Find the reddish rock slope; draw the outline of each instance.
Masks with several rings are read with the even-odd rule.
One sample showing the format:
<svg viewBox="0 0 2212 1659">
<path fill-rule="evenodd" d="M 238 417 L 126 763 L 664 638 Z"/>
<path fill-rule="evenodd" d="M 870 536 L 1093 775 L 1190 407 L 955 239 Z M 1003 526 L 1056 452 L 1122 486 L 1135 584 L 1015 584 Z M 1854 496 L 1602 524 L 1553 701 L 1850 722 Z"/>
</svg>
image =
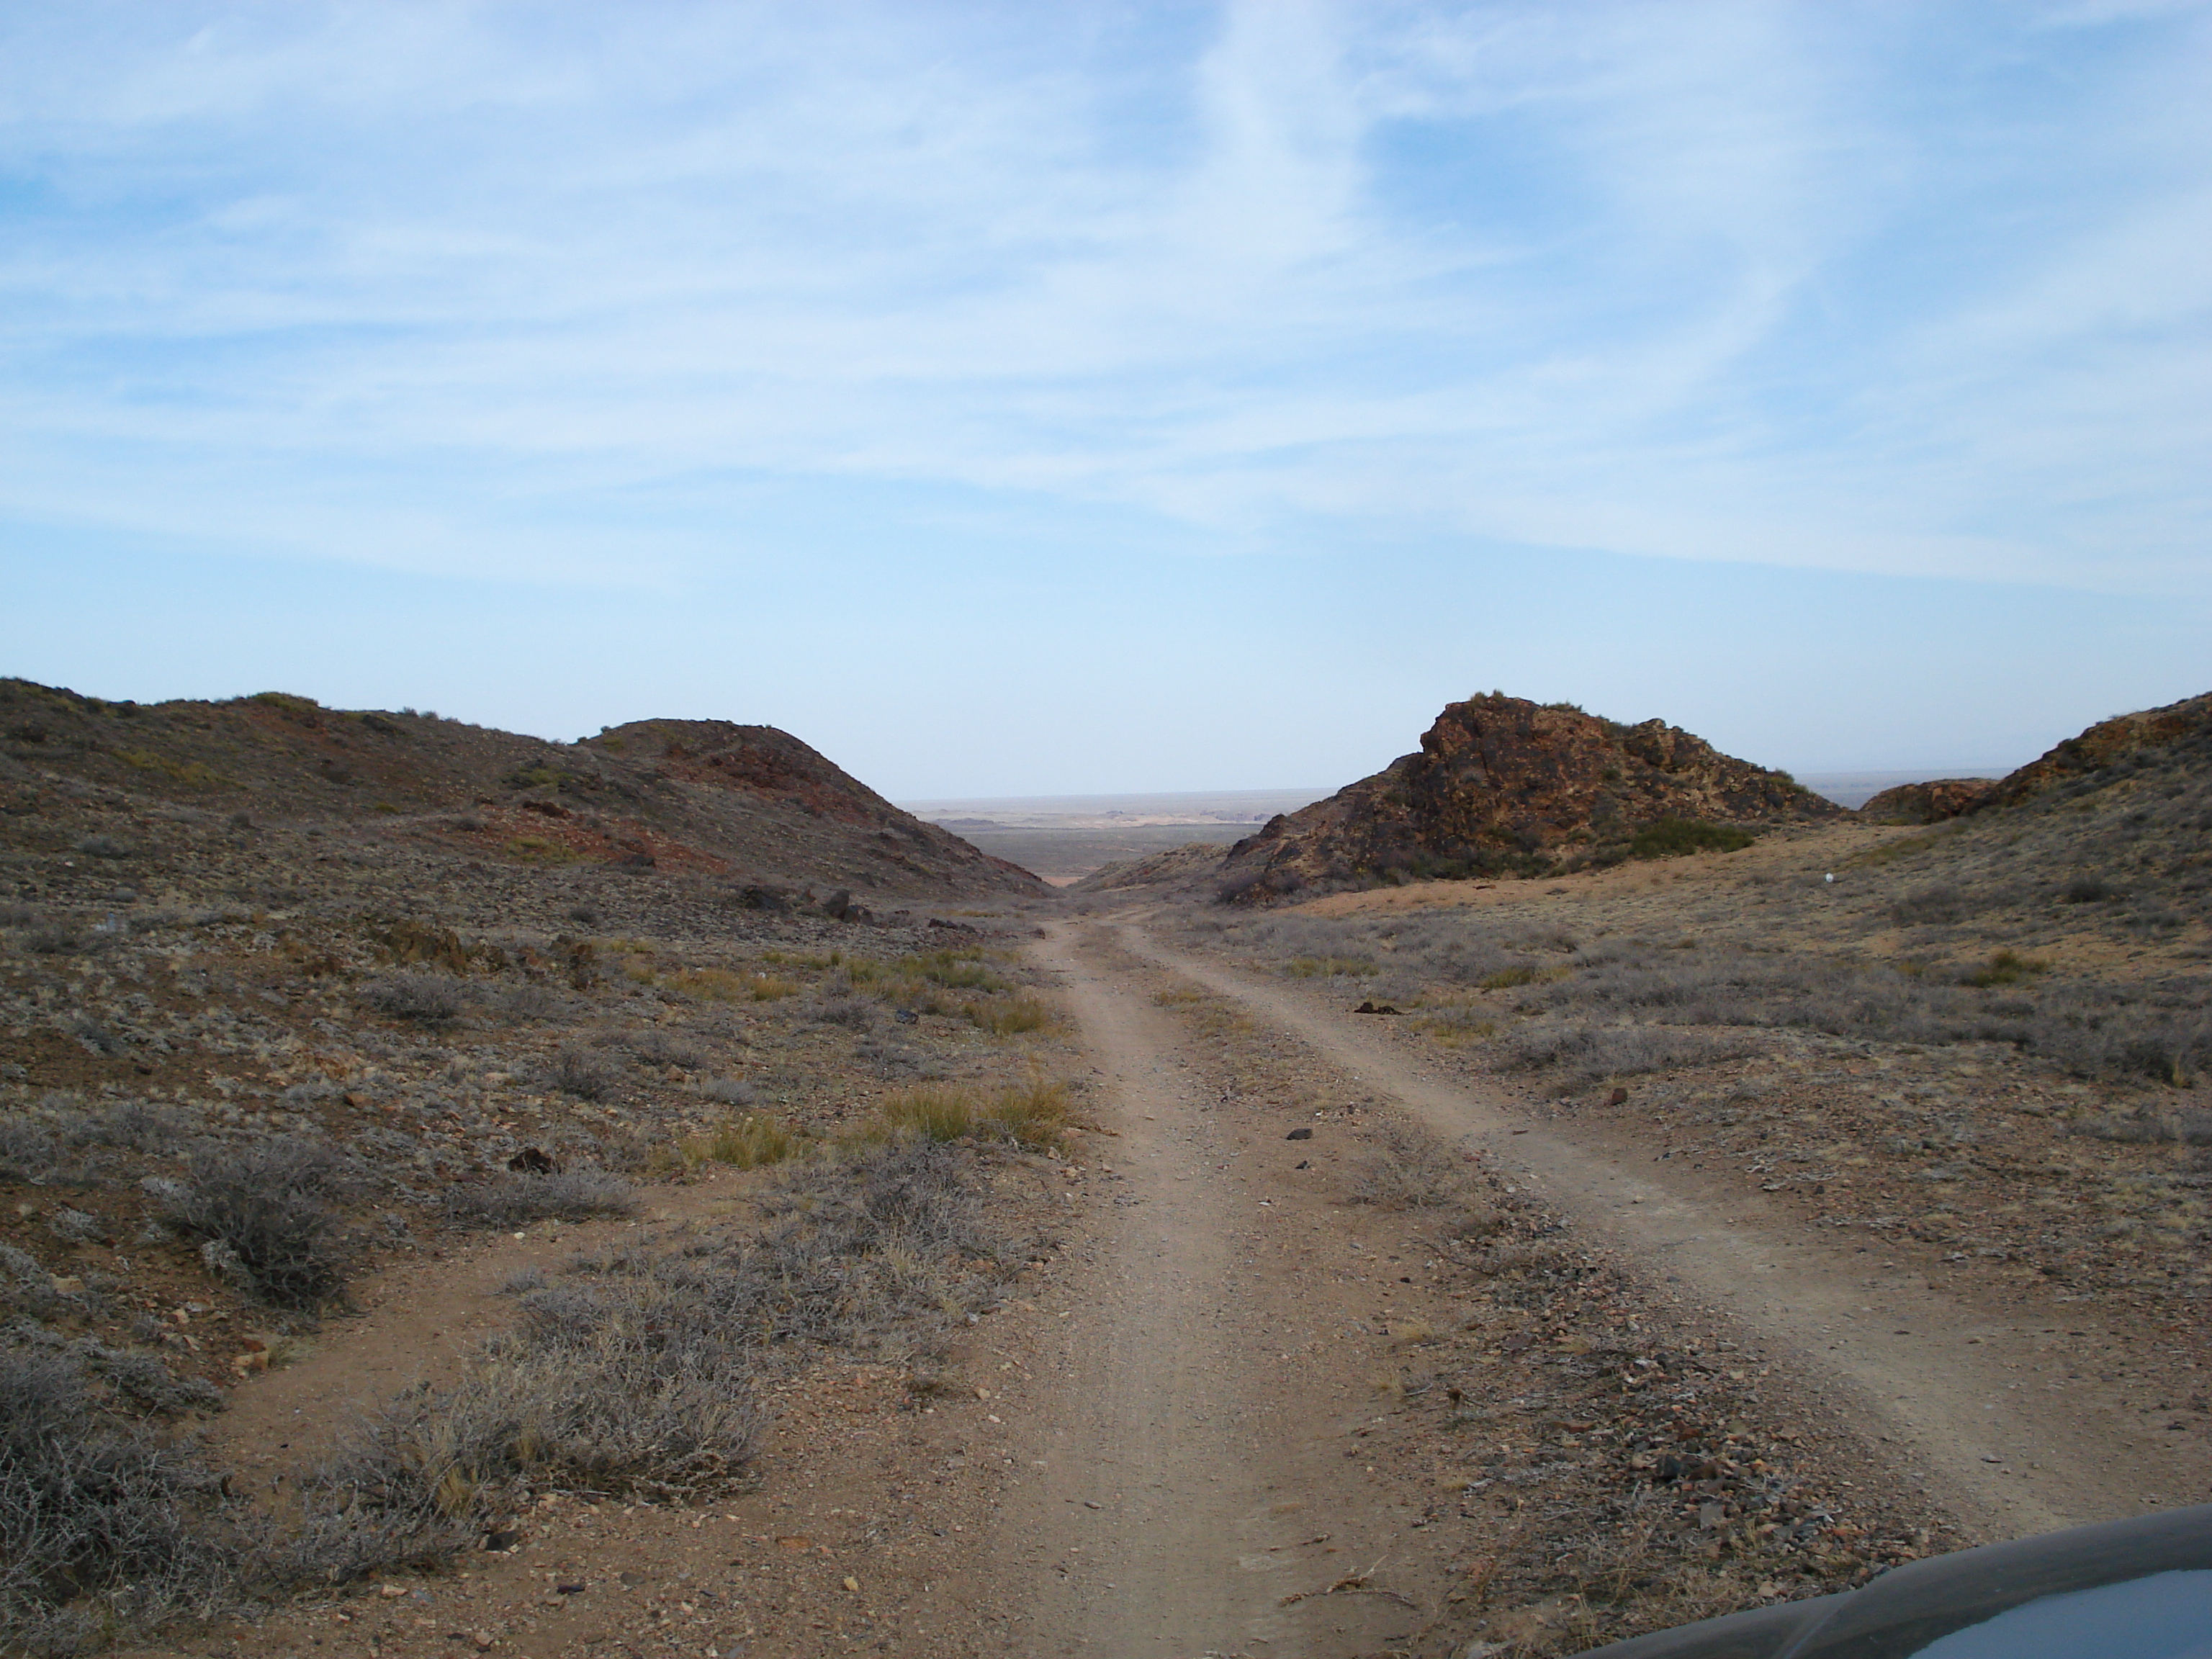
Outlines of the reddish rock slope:
<svg viewBox="0 0 2212 1659">
<path fill-rule="evenodd" d="M 2037 760 L 1998 780 L 1952 779 L 1899 786 L 1875 795 L 1860 809 L 1862 817 L 1875 823 L 1930 823 L 1990 810 L 2018 806 L 2053 791 L 2114 781 L 2131 769 L 2170 766 L 2183 750 L 2212 743 L 2212 692 L 2168 705 L 2110 718 L 2057 744 Z"/>
<path fill-rule="evenodd" d="M 1844 811 L 1784 775 L 1722 754 L 1698 737 L 1656 720 L 1626 726 L 1564 705 L 1545 706 L 1495 693 L 1448 706 L 1422 738 L 1420 750 L 1297 813 L 1278 818 L 1231 849 L 1223 868 L 1225 896 L 1258 898 L 1362 880 L 1508 874 L 1540 875 L 1626 857 L 1638 832 L 1666 818 L 1736 827 L 1836 818 Z"/>
<path fill-rule="evenodd" d="M 2159 708 L 2112 717 L 2057 744 L 2044 756 L 2002 779 L 1974 810 L 2016 805 L 2048 791 L 2142 760 L 2163 763 L 2185 745 L 2200 746 L 2212 736 L 2212 692 Z"/>
</svg>

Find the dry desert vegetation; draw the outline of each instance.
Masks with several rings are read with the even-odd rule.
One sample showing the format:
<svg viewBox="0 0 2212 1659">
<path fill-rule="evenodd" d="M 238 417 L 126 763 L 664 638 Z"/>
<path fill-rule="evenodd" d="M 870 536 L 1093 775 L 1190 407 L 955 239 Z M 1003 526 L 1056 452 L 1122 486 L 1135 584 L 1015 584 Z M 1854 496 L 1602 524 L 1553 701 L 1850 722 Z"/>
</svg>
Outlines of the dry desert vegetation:
<svg viewBox="0 0 2212 1659">
<path fill-rule="evenodd" d="M 1998 787 L 1908 793 L 1849 815 L 1656 722 L 1631 728 L 1495 696 L 1449 709 L 1418 757 L 1248 836 L 1110 866 L 1062 894 L 890 805 L 785 733 L 710 722 L 645 722 L 556 745 L 416 714 L 343 713 L 284 696 L 143 707 L 0 684 L 1 1646 L 27 1652 L 345 1655 L 1553 1655 L 1735 1608 L 1845 1588 L 1921 1553 L 2207 1497 L 2207 1297 L 2212 750 L 2203 702 L 2100 726 Z"/>
</svg>

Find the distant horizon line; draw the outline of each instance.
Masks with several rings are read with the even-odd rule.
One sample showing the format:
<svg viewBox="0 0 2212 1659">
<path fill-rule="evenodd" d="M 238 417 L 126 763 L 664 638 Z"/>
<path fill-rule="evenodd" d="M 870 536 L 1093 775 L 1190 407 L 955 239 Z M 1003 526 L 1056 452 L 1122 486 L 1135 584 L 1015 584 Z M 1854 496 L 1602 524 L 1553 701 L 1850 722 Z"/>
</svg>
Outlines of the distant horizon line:
<svg viewBox="0 0 2212 1659">
<path fill-rule="evenodd" d="M 892 799 L 900 809 L 920 816 L 925 809 L 939 811 L 965 808 L 1024 806 L 1036 808 L 1053 804 L 1146 801 L 1221 801 L 1250 798 L 1285 798 L 1304 794 L 1309 801 L 1322 799 L 1349 786 L 1342 783 L 1332 786 L 1316 786 L 1208 789 L 1110 790 L 1027 794 L 988 794 L 951 796 L 908 796 Z M 1789 773 L 1798 781 L 1817 790 L 1818 784 L 1910 783 L 1954 778 L 2002 778 L 2029 762 L 2010 764 L 1958 765 L 1954 767 L 1832 769 Z"/>
</svg>

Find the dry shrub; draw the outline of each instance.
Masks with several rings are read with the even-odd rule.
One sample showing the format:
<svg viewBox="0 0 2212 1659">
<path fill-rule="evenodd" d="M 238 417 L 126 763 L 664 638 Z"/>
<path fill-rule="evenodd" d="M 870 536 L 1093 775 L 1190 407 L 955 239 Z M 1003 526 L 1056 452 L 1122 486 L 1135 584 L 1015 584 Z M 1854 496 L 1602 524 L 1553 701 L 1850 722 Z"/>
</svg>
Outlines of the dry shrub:
<svg viewBox="0 0 2212 1659">
<path fill-rule="evenodd" d="M 527 982 L 498 987 L 486 994 L 485 1000 L 490 1010 L 502 1018 L 516 1023 L 555 1019 L 568 1014 L 574 1006 L 572 1000 L 552 988 L 540 983 Z"/>
<path fill-rule="evenodd" d="M 1384 1131 L 1382 1144 L 1355 1164 L 1348 1184 L 1352 1201 L 1391 1210 L 1462 1208 L 1471 1202 L 1474 1191 L 1459 1153 L 1437 1138 L 1409 1127 L 1395 1127 Z"/>
<path fill-rule="evenodd" d="M 722 1077 L 713 1077 L 702 1080 L 697 1084 L 697 1092 L 703 1097 L 726 1106 L 749 1107 L 756 1103 L 757 1091 L 752 1083 L 744 1079 Z"/>
<path fill-rule="evenodd" d="M 644 1063 L 658 1066 L 674 1066 L 688 1071 L 703 1070 L 709 1063 L 708 1056 L 696 1044 L 687 1039 L 655 1028 L 644 1028 L 623 1033 L 612 1042 Z"/>
<path fill-rule="evenodd" d="M 1621 1076 L 1681 1066 L 1708 1064 L 1757 1052 L 1759 1045 L 1743 1037 L 1711 1036 L 1664 1026 L 1644 1024 L 1599 1026 L 1565 1022 L 1540 1024 L 1516 1032 L 1505 1044 L 1505 1064 L 1518 1069 L 1559 1069 L 1567 1085 L 1591 1084 Z"/>
<path fill-rule="evenodd" d="M 464 986 L 449 976 L 432 972 L 404 970 L 368 982 L 356 994 L 363 1006 L 392 1018 L 428 1026 L 451 1024 L 466 1012 L 471 1000 Z"/>
<path fill-rule="evenodd" d="M 67 1654 L 179 1613 L 212 1614 L 234 1600 L 241 1553 L 221 1513 L 221 1479 L 185 1448 L 170 1446 L 102 1413 L 78 1364 L 63 1354 L 0 1352 L 0 1646 L 15 1652 Z"/>
<path fill-rule="evenodd" d="M 630 1213 L 636 1205 L 630 1183 L 602 1170 L 588 1169 L 567 1172 L 511 1172 L 489 1182 L 453 1188 L 446 1196 L 446 1214 L 459 1225 L 508 1229 L 549 1218 L 580 1220 L 599 1215 Z"/>
<path fill-rule="evenodd" d="M 51 922 L 29 927 L 20 936 L 22 947 L 31 954 L 51 955 L 73 954 L 89 950 L 103 941 L 88 937 L 69 922 Z"/>
<path fill-rule="evenodd" d="M 818 1024 L 831 1024 L 854 1030 L 868 1030 L 882 1018 L 882 1006 L 873 1000 L 852 994 L 849 990 L 831 989 L 817 995 L 801 1010 L 803 1016 Z"/>
<path fill-rule="evenodd" d="M 2168 1115 L 2147 1105 L 2077 1121 L 2069 1126 L 2072 1133 L 2118 1142 L 2141 1144 L 2179 1144 L 2199 1146 L 2212 1146 L 2212 1111 L 2201 1108 L 2185 1108 Z"/>
<path fill-rule="evenodd" d="M 1942 925 L 1956 922 L 1977 908 L 1968 896 L 1955 885 L 1940 884 L 1920 889 L 1897 901 L 1891 908 L 1891 918 L 1900 926 Z"/>
<path fill-rule="evenodd" d="M 0 1175 L 27 1182 L 44 1182 L 56 1167 L 61 1152 L 53 1133 L 46 1127 L 16 1117 L 0 1119 Z"/>
<path fill-rule="evenodd" d="M 333 1299 L 343 1289 L 346 1263 L 338 1213 L 327 1200 L 353 1178 L 351 1164 L 331 1149 L 295 1137 L 236 1146 L 215 1142 L 203 1146 L 188 1160 L 189 1180 L 166 1200 L 166 1218 L 181 1231 L 203 1241 L 210 1268 L 240 1278 L 255 1294 L 280 1307 L 312 1308 Z"/>
<path fill-rule="evenodd" d="M 517 1280 L 519 1323 L 481 1349 L 467 1376 L 451 1389 L 410 1389 L 304 1483 L 305 1522 L 275 1556 L 270 1576 L 291 1584 L 341 1582 L 397 1565 L 436 1565 L 501 1528 L 535 1491 L 548 1487 L 674 1498 L 712 1490 L 743 1473 L 759 1429 L 755 1378 L 770 1346 L 793 1340 L 879 1346 L 942 1328 L 998 1281 L 997 1252 L 979 1227 L 971 1155 L 918 1136 L 803 1161 L 779 1176 L 762 1202 L 758 1225 L 697 1237 L 667 1255 L 631 1243 L 572 1263 L 568 1283 Z"/>
<path fill-rule="evenodd" d="M 55 1120 L 55 1132 L 63 1142 L 71 1147 L 94 1146 L 126 1148 L 153 1155 L 171 1152 L 184 1141 L 190 1126 L 184 1114 L 141 1100 L 124 1100 L 91 1110 L 64 1111 Z"/>
<path fill-rule="evenodd" d="M 585 1049 L 573 1048 L 562 1049 L 556 1054 L 546 1068 L 545 1081 L 550 1088 L 584 1100 L 599 1103 L 616 1091 L 619 1073 L 606 1060 Z"/>
<path fill-rule="evenodd" d="M 467 1377 L 451 1389 L 410 1391 L 368 1424 L 304 1484 L 308 1520 L 285 1547 L 276 1576 L 291 1583 L 340 1582 L 396 1565 L 430 1565 L 475 1545 L 522 1500 L 527 1486 L 547 1483 L 600 1493 L 675 1497 L 719 1485 L 743 1470 L 757 1431 L 753 1352 L 742 1340 L 720 1333 L 689 1299 L 643 1285 L 538 1290 L 524 1295 L 519 1328 L 487 1343 Z"/>
<path fill-rule="evenodd" d="M 720 1285 L 725 1316 L 769 1340 L 797 1336 L 817 1340 L 881 1345 L 914 1324 L 940 1325 L 977 1299 L 998 1274 L 998 1251 L 982 1231 L 973 1180 L 973 1156 L 932 1139 L 913 1136 L 849 1149 L 842 1158 L 796 1164 L 763 1205 L 767 1219 L 756 1235 L 726 1249 Z"/>
</svg>

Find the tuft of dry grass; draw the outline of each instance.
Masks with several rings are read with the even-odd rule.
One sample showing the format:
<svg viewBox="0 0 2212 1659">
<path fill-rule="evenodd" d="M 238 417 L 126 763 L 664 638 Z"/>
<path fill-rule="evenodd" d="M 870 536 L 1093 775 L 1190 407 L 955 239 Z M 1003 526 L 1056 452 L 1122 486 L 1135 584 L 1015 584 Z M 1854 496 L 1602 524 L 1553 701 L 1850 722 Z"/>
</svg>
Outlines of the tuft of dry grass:
<svg viewBox="0 0 2212 1659">
<path fill-rule="evenodd" d="M 1282 970 L 1289 977 L 1303 979 L 1345 977 L 1371 977 L 1380 971 L 1373 960 L 1361 957 L 1297 957 L 1286 963 Z"/>
<path fill-rule="evenodd" d="M 1036 995 L 1022 992 L 1006 999 L 965 1005 L 961 1012 L 971 1024 L 994 1035 L 1005 1036 L 1052 1030 L 1058 1024 L 1058 1015 L 1050 1004 Z"/>
<path fill-rule="evenodd" d="M 1477 988 L 1486 990 L 1500 990 L 1553 982 L 1569 977 L 1571 970 L 1557 967 L 1541 968 L 1531 965 L 1514 965 L 1496 970 L 1477 980 Z"/>
<path fill-rule="evenodd" d="M 666 976 L 660 981 L 665 988 L 700 1000 L 738 1001 L 760 999 L 754 997 L 754 980 L 726 969 L 710 968 L 685 968 Z"/>
<path fill-rule="evenodd" d="M 2000 949 L 1992 954 L 1984 965 L 1966 977 L 1965 982 L 1974 987 L 1987 988 L 2014 985 L 2049 970 L 2047 962 L 2026 957 L 2009 949 Z"/>
<path fill-rule="evenodd" d="M 1457 1000 L 1425 999 L 1415 1008 L 1411 1027 L 1445 1047 L 1455 1048 L 1489 1040 L 1500 1030 L 1498 1019 L 1488 1006 Z"/>
<path fill-rule="evenodd" d="M 779 1164 L 799 1153 L 806 1140 L 781 1119 L 767 1113 L 750 1113 L 678 1145 L 665 1162 L 689 1170 L 710 1163 L 747 1170 Z"/>
<path fill-rule="evenodd" d="M 886 1099 L 872 1121 L 856 1132 L 854 1140 L 864 1143 L 913 1135 L 943 1143 L 964 1139 L 1008 1140 L 1037 1149 L 1055 1144 L 1066 1123 L 1068 1107 L 1066 1085 L 1042 1080 L 1000 1089 L 989 1094 L 951 1085 L 915 1089 Z"/>
</svg>

